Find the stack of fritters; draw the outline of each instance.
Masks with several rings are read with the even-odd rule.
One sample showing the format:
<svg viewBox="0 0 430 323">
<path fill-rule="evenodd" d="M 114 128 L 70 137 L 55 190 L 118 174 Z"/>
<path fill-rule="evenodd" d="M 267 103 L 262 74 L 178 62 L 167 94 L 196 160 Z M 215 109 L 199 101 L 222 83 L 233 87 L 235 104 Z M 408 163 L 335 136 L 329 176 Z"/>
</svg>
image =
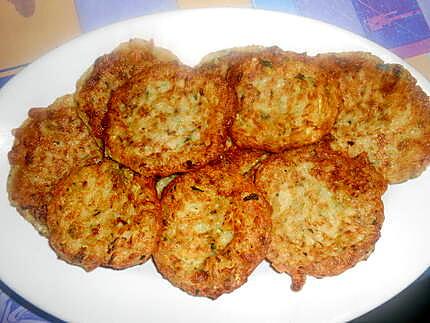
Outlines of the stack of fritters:
<svg viewBox="0 0 430 323">
<path fill-rule="evenodd" d="M 292 278 L 292 289 L 301 290 L 307 275 L 322 277 L 339 274 L 370 255 L 379 236 L 384 217 L 381 197 L 388 185 L 420 175 L 430 161 L 430 105 L 428 96 L 417 86 L 414 78 L 402 66 L 385 63 L 370 54 L 357 52 L 322 54 L 312 57 L 271 47 L 253 46 L 223 50 L 209 54 L 194 68 L 183 65 L 172 53 L 143 40 L 132 40 L 119 46 L 111 53 L 98 58 L 77 83 L 76 93 L 59 99 L 49 108 L 30 110 L 29 119 L 14 133 L 16 140 L 9 155 L 11 166 L 8 188 L 11 202 L 48 240 L 60 258 L 91 271 L 100 266 L 120 269 L 143 263 L 152 256 L 159 271 L 167 279 L 190 294 L 214 298 L 240 287 L 260 262 L 266 258 L 278 272 L 287 272 Z"/>
</svg>

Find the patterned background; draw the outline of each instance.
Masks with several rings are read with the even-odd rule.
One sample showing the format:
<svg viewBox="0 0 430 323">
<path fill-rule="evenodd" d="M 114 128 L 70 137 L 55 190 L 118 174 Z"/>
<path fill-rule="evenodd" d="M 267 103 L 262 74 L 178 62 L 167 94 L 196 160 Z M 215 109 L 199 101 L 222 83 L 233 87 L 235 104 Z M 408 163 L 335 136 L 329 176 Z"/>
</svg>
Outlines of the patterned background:
<svg viewBox="0 0 430 323">
<path fill-rule="evenodd" d="M 221 6 L 246 7 L 283 11 L 324 21 L 357 33 L 389 49 L 414 66 L 430 80 L 430 0 L 424 0 L 288 0 L 149 0 L 143 1 L 131 0 L 0 0 L 0 87 L 32 61 L 44 53 L 81 34 L 118 21 L 147 14 L 163 11 L 190 8 Z M 0 281 L 0 322 L 36 322 L 59 321 L 42 312 L 18 296 Z M 417 284 L 428 284 L 430 274 L 426 273 Z"/>
</svg>

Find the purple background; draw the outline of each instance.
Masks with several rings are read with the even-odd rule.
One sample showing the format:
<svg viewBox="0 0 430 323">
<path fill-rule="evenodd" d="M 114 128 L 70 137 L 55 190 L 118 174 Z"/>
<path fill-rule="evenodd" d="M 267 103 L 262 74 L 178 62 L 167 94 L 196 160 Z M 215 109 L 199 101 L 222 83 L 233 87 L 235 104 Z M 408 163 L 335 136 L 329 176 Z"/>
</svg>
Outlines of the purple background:
<svg viewBox="0 0 430 323">
<path fill-rule="evenodd" d="M 397 47 L 430 38 L 430 31 L 427 23 L 420 8 L 415 0 L 405 0 L 399 1 L 381 0 L 377 1 L 367 0 L 351 0 L 354 6 L 363 28 L 368 38 L 388 48 Z M 381 25 L 378 29 L 372 28 L 371 19 L 379 20 Z"/>
</svg>

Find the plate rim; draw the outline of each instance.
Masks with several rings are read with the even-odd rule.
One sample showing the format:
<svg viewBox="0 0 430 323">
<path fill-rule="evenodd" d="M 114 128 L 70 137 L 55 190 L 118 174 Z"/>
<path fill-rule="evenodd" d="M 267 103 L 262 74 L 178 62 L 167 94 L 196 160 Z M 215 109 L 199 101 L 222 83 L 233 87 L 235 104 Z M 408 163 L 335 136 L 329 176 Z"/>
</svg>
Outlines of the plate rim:
<svg viewBox="0 0 430 323">
<path fill-rule="evenodd" d="M 71 39 L 59 46 L 47 52 L 39 57 L 29 64 L 3 86 L 0 90 L 0 102 L 2 101 L 4 93 L 8 92 L 10 88 L 16 87 L 15 83 L 19 85 L 21 79 L 25 79 L 27 74 L 31 73 L 32 67 L 36 65 L 42 64 L 52 56 L 55 56 L 62 51 L 68 51 L 69 48 L 73 48 L 78 42 L 85 42 L 99 34 L 107 33 L 110 30 L 125 27 L 132 23 L 137 23 L 147 19 L 155 19 L 172 15 L 176 16 L 194 14 L 201 12 L 231 12 L 236 14 L 252 12 L 252 14 L 275 15 L 301 20 L 307 23 L 320 25 L 324 25 L 328 28 L 350 36 L 360 42 L 368 44 L 380 51 L 384 53 L 384 61 L 386 56 L 389 60 L 400 62 L 416 78 L 418 83 L 429 96 L 430 89 L 430 81 L 425 78 L 421 73 L 408 63 L 394 53 L 374 42 L 364 37 L 323 21 L 318 20 L 285 12 L 262 9 L 245 8 L 217 7 L 215 8 L 203 8 L 172 10 L 154 13 L 116 22 L 79 35 Z M 380 306 L 397 295 L 420 277 L 428 268 L 428 265 L 411 281 L 398 288 L 398 292 L 380 302 L 373 307 L 358 315 L 350 316 L 348 319 L 356 318 Z M 27 301 L 49 315 L 59 317 L 63 317 L 52 311 L 48 311 L 45 307 L 27 296 L 21 296 Z M 14 292 L 19 296 L 26 294 L 18 290 L 11 284 L 0 277 L 1 281 Z M 11 148 L 7 147 L 8 151 Z"/>
</svg>

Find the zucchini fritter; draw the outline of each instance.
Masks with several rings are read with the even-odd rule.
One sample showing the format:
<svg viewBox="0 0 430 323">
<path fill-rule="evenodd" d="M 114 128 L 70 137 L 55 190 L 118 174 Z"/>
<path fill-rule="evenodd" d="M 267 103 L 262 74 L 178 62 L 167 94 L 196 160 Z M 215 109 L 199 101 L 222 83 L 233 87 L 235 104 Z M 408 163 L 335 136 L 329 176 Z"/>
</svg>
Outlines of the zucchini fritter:
<svg viewBox="0 0 430 323">
<path fill-rule="evenodd" d="M 105 143 L 108 155 L 137 172 L 157 176 L 168 176 L 177 172 L 184 172 L 200 167 L 217 158 L 225 150 L 228 128 L 232 118 L 235 98 L 227 83 L 219 77 L 197 72 L 185 66 L 172 63 L 158 65 L 136 77 L 113 93 L 106 119 Z"/>
<path fill-rule="evenodd" d="M 98 164 L 87 166 L 73 172 L 56 186 L 54 196 L 48 206 L 48 226 L 50 234 L 49 240 L 52 247 L 62 259 L 72 264 L 78 265 L 89 271 L 101 266 L 121 269 L 146 262 L 150 258 L 158 240 L 160 224 L 160 205 L 156 195 L 154 180 L 140 176 L 112 161 L 106 159 Z"/>
<path fill-rule="evenodd" d="M 415 177 L 422 173 L 430 162 L 430 102 L 429 98 L 416 83 L 416 81 L 407 70 L 400 65 L 394 64 L 386 64 L 380 59 L 368 53 L 351 52 L 349 53 L 323 54 L 317 56 L 317 60 L 328 70 L 335 71 L 338 75 L 340 93 L 343 98 L 343 106 L 340 111 L 336 122 L 331 132 L 334 138 L 332 145 L 333 149 L 345 151 L 353 157 L 365 151 L 373 166 L 379 170 L 391 184 L 402 182 Z"/>
<path fill-rule="evenodd" d="M 236 91 L 239 107 L 231 129 L 231 135 L 234 141 L 239 147 L 260 149 L 275 152 L 316 142 L 331 129 L 337 115 L 340 99 L 331 89 L 335 84 L 331 78 L 331 74 L 325 72 L 308 56 L 291 52 L 282 52 L 276 49 L 269 48 L 247 58 L 242 62 L 233 66 L 228 72 L 227 78 Z"/>
<path fill-rule="evenodd" d="M 11 168 L 8 180 L 8 189 L 10 202 L 22 215 L 29 222 L 44 236 L 48 235 L 46 224 L 47 204 L 52 196 L 52 190 L 57 182 L 74 168 L 94 163 L 102 159 L 102 154 L 95 141 L 84 124 L 79 118 L 71 95 L 67 95 L 57 99 L 49 108 L 34 108 L 29 111 L 29 117 L 19 128 L 14 130 L 15 141 L 11 150 L 8 155 Z"/>
<path fill-rule="evenodd" d="M 78 104 L 79 112 L 81 118 L 90 128 L 94 136 L 98 139 L 100 145 L 103 132 L 103 126 L 102 121 L 107 110 L 107 105 L 112 92 L 127 81 L 133 76 L 140 73 L 154 64 L 161 62 L 178 61 L 177 57 L 168 50 L 154 46 L 152 41 L 147 41 L 139 39 L 133 39 L 121 44 L 110 53 L 97 58 L 93 65 L 84 74 L 77 82 L 76 88 L 75 98 Z"/>
<path fill-rule="evenodd" d="M 292 290 L 300 290 L 305 282 L 306 275 L 320 277 L 336 275 L 355 265 L 358 261 L 366 259 L 373 250 L 379 236 L 384 217 L 381 197 L 387 186 L 384 179 L 369 163 L 364 154 L 351 159 L 346 154 L 331 150 L 327 141 L 317 144 L 288 151 L 278 155 L 274 155 L 263 161 L 256 173 L 256 186 L 262 190 L 273 209 L 271 243 L 267 257 L 276 271 L 288 273 L 292 278 Z"/>
<path fill-rule="evenodd" d="M 159 246 L 154 255 L 155 262 L 161 274 L 173 284 L 193 295 L 204 296 L 215 299 L 224 293 L 230 292 L 244 284 L 251 273 L 264 258 L 269 244 L 271 208 L 249 178 L 240 174 L 238 165 L 222 161 L 215 165 L 206 166 L 202 169 L 175 178 L 162 193 L 162 228 Z"/>
</svg>

